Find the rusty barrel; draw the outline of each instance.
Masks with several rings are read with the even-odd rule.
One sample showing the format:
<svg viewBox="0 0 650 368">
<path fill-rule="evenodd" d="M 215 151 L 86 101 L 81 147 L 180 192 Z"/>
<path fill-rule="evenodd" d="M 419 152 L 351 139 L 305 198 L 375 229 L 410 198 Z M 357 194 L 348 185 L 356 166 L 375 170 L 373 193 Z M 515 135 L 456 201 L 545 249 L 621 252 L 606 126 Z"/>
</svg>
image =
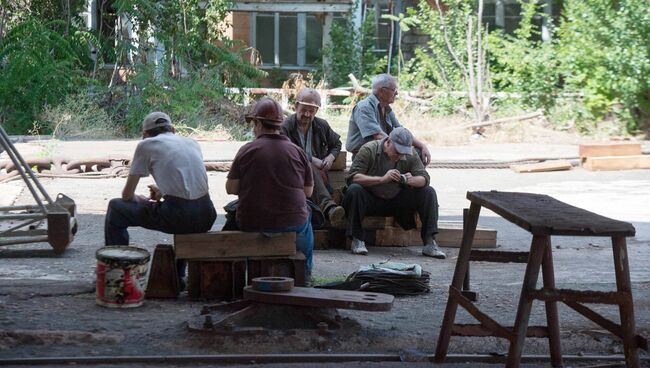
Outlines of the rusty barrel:
<svg viewBox="0 0 650 368">
<path fill-rule="evenodd" d="M 97 250 L 96 255 L 97 260 L 96 273 L 96 303 L 101 306 L 113 308 L 130 308 L 142 305 L 146 290 L 148 267 L 151 254 L 145 249 L 129 246 L 107 246 Z"/>
</svg>

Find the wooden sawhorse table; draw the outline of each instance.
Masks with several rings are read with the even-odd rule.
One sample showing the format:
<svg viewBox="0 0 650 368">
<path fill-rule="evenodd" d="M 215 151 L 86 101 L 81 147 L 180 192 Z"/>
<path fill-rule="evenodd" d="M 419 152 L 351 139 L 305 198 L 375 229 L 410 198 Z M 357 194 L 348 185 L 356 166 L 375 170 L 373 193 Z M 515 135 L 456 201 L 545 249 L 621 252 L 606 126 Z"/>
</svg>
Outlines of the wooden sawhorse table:
<svg viewBox="0 0 650 368">
<path fill-rule="evenodd" d="M 446 356 L 451 336 L 494 336 L 507 339 L 510 343 L 506 367 L 519 367 L 524 341 L 527 336 L 548 337 L 552 367 L 561 367 L 562 362 L 557 302 L 563 302 L 577 312 L 623 340 L 626 363 L 628 367 L 640 367 L 638 348 L 647 349 L 647 340 L 636 333 L 626 241 L 626 236 L 635 236 L 635 229 L 631 224 L 611 219 L 567 204 L 545 195 L 523 193 L 490 191 L 486 192 L 468 192 L 467 197 L 471 202 L 445 312 L 436 349 L 435 362 L 443 362 Z M 481 206 L 489 209 L 511 222 L 528 231 L 533 235 L 515 320 L 513 327 L 504 327 L 484 313 L 460 292 L 469 266 L 472 243 L 479 217 Z M 551 240 L 551 235 L 576 236 L 594 236 L 611 237 L 617 290 L 612 292 L 582 291 L 555 288 Z M 547 326 L 535 327 L 528 326 L 532 303 L 536 299 L 545 302 Z M 621 324 L 610 321 L 583 304 L 586 303 L 618 305 Z M 481 323 L 473 325 L 455 324 L 456 311 L 459 304 Z M 508 252 L 490 252 L 501 261 L 508 256 Z M 536 289 L 540 268 L 542 269 L 543 289 Z"/>
</svg>

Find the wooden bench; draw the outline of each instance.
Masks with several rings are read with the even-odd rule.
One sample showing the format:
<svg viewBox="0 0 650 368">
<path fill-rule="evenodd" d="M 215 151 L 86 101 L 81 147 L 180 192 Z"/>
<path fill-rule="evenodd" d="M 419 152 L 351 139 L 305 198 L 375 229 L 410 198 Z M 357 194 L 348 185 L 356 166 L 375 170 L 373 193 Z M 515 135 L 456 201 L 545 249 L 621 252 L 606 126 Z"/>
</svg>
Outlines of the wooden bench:
<svg viewBox="0 0 650 368">
<path fill-rule="evenodd" d="M 507 339 L 510 343 L 506 367 L 519 367 L 525 337 L 548 337 L 551 363 L 554 368 L 562 366 L 559 322 L 556 302 L 562 302 L 577 312 L 623 340 L 625 359 L 628 367 L 639 367 L 639 348 L 647 349 L 647 340 L 636 333 L 626 242 L 626 237 L 636 235 L 632 224 L 607 218 L 567 204 L 546 195 L 492 191 L 488 192 L 468 192 L 467 197 L 471 202 L 461 247 L 449 292 L 447 304 L 436 348 L 435 361 L 439 363 L 445 360 L 451 336 L 493 336 Z M 553 235 L 570 236 L 611 237 L 613 250 L 616 291 L 612 292 L 560 289 L 555 286 L 551 239 Z M 462 293 L 462 289 L 471 260 L 498 262 L 527 262 L 514 326 L 503 326 L 483 312 Z M 483 251 L 480 255 L 471 249 L 481 207 L 485 207 L 527 231 L 533 236 L 529 252 L 515 252 Z M 547 322 L 547 326 L 528 326 L 533 300 L 544 301 Z M 584 304 L 593 303 L 618 306 L 621 324 L 609 320 Z M 458 306 L 464 307 L 481 324 L 454 324 Z M 544 286 L 540 289 L 535 288 L 541 267 Z"/>
<path fill-rule="evenodd" d="M 295 240 L 297 235 L 292 232 L 288 233 L 266 234 L 251 232 L 229 231 L 214 232 L 191 234 L 174 235 L 175 253 L 177 259 L 184 259 L 188 261 L 188 282 L 187 289 L 189 298 L 216 299 L 230 300 L 241 297 L 243 288 L 255 277 L 266 276 L 275 276 L 294 277 L 296 285 L 305 286 L 305 256 L 296 250 Z"/>
<path fill-rule="evenodd" d="M 373 246 L 387 246 L 400 247 L 416 245 L 421 245 L 420 223 L 418 218 L 418 228 L 409 230 L 402 229 L 395 221 L 393 217 L 370 216 L 364 219 L 363 224 L 365 232 L 366 244 Z M 315 244 L 314 249 L 350 249 L 350 240 L 345 237 L 345 225 L 342 226 L 314 231 Z M 463 231 L 463 222 L 447 221 L 438 221 L 439 232 L 436 236 L 436 240 L 441 247 L 460 247 Z M 497 248 L 497 230 L 478 225 L 473 244 L 473 249 L 482 248 Z"/>
</svg>

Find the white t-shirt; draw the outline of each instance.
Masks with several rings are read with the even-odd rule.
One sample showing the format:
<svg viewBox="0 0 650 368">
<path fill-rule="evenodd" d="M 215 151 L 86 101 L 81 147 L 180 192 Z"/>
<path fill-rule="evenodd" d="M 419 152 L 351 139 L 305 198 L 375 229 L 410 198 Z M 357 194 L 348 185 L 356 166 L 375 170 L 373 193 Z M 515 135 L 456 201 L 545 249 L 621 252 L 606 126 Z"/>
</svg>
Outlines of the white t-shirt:
<svg viewBox="0 0 650 368">
<path fill-rule="evenodd" d="M 163 195 L 170 195 L 190 200 L 200 198 L 208 193 L 208 181 L 200 146 L 192 139 L 178 136 L 172 133 L 163 133 L 151 138 L 147 138 L 140 142 L 136 148 L 130 170 L 130 175 L 145 177 L 151 174 Z"/>
</svg>

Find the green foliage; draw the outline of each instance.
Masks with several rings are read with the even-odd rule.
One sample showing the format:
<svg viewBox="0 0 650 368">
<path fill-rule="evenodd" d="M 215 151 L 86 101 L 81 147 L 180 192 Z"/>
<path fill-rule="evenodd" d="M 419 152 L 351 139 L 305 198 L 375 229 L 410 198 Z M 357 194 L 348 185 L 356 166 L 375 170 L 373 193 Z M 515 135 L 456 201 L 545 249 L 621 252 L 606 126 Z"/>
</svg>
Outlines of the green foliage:
<svg viewBox="0 0 650 368">
<path fill-rule="evenodd" d="M 99 106 L 97 97 L 84 92 L 85 93 L 73 94 L 67 95 L 61 103 L 55 106 L 45 106 L 39 120 L 41 121 L 45 129 L 51 131 L 53 136 L 62 140 L 68 139 L 89 138 L 106 138 L 114 135 L 114 128 L 111 118 L 105 109 Z"/>
<path fill-rule="evenodd" d="M 36 18 L 30 18 L 13 27 L 1 41 L 0 46 L 0 113 L 9 134 L 23 134 L 31 129 L 44 105 L 55 105 L 63 100 L 67 94 L 75 91 L 87 82 L 81 70 L 90 63 L 85 43 L 88 38 L 84 32 L 72 29 L 71 36 L 65 37 L 54 29 L 61 27 L 61 21 L 43 22 Z"/>
<path fill-rule="evenodd" d="M 370 10 L 366 13 L 360 32 L 356 32 L 351 14 L 333 22 L 330 32 L 330 41 L 322 51 L 323 58 L 329 61 L 328 65 L 324 65 L 315 73 L 316 77 L 324 79 L 328 85 L 332 88 L 351 84 L 347 74 L 353 73 L 357 78 L 364 79 L 369 78 L 378 72 L 378 58 L 374 51 L 374 34 L 375 30 L 374 19 L 374 12 Z"/>
<path fill-rule="evenodd" d="M 564 19 L 559 30 L 560 41 L 558 53 L 561 60 L 561 70 L 565 78 L 567 90 L 583 92 L 585 104 L 592 115 L 597 118 L 602 118 L 611 114 L 621 117 L 628 125 L 628 129 L 634 131 L 650 119 L 650 14 L 647 0 L 567 0 L 564 6 Z"/>
<path fill-rule="evenodd" d="M 542 7 L 534 2 L 520 1 L 522 12 L 522 20 L 514 35 L 507 35 L 499 31 L 492 32 L 489 39 L 492 80 L 494 88 L 500 91 L 520 93 L 523 95 L 523 104 L 528 107 L 549 109 L 555 102 L 559 87 L 560 76 L 559 69 L 559 61 L 556 55 L 556 41 L 544 42 L 540 40 L 540 32 L 533 26 L 533 17 L 542 13 Z"/>
<path fill-rule="evenodd" d="M 436 9 L 423 0 L 416 9 L 410 7 L 407 11 L 410 17 L 417 16 L 420 20 L 420 28 L 422 32 L 428 35 L 430 40 L 425 47 L 416 50 L 415 57 L 406 62 L 404 73 L 400 76 L 400 84 L 406 88 L 420 87 L 451 91 L 463 90 L 466 88 L 461 69 L 455 64 L 444 37 L 442 30 L 446 26 L 450 46 L 457 54 L 462 63 L 467 59 L 466 34 L 467 20 L 474 12 L 472 0 L 452 0 L 444 2 L 447 6 L 442 18 Z"/>
</svg>

